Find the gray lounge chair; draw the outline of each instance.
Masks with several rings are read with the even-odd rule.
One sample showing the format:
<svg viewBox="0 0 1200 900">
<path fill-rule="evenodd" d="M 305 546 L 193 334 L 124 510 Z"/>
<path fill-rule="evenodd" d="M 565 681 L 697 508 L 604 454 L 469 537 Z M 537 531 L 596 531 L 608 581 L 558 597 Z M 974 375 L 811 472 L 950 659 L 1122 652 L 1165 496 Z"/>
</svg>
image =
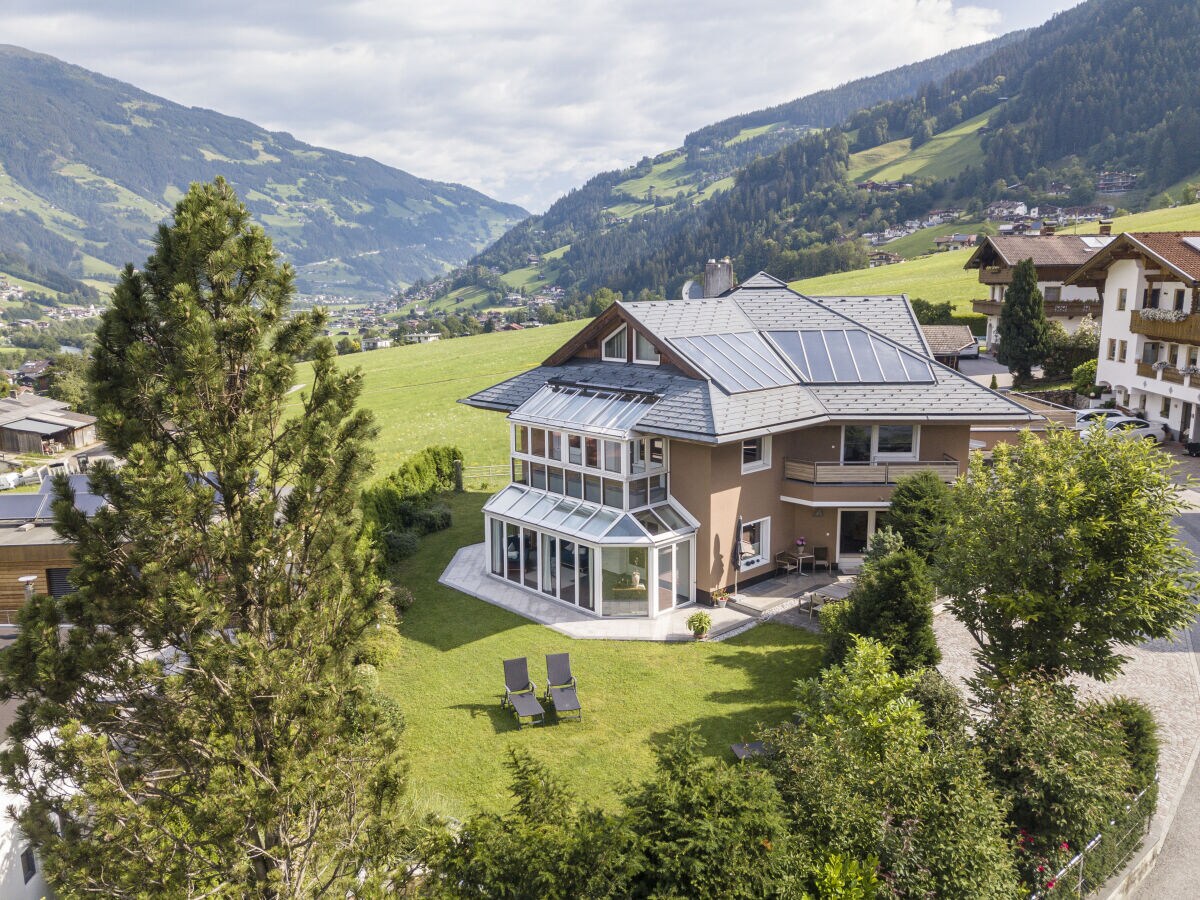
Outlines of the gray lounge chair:
<svg viewBox="0 0 1200 900">
<path fill-rule="evenodd" d="M 546 659 L 548 683 L 545 699 L 552 701 L 557 719 L 572 718 L 582 721 L 582 709 L 577 694 L 577 683 L 571 671 L 569 653 L 547 654 Z"/>
<path fill-rule="evenodd" d="M 527 659 L 523 658 L 504 660 L 505 692 L 501 702 L 502 707 L 511 706 L 517 718 L 518 728 L 523 727 L 525 719 L 529 719 L 529 724 L 544 724 L 544 710 L 536 697 L 537 686 L 529 679 Z"/>
</svg>

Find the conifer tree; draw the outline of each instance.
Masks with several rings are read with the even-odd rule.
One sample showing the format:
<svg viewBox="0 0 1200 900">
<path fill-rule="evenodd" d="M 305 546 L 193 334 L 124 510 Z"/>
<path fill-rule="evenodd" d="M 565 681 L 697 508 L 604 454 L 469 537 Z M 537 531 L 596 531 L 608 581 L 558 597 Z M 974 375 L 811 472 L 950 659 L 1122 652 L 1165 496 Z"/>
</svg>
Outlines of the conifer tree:
<svg viewBox="0 0 1200 900">
<path fill-rule="evenodd" d="M 1014 269 L 1013 279 L 1005 294 L 1005 300 L 1001 308 L 999 327 L 1000 341 L 996 356 L 1000 363 L 1007 366 L 1018 382 L 1028 382 L 1031 378 L 1031 369 L 1043 362 L 1049 349 L 1049 329 L 1044 310 L 1043 297 L 1037 286 L 1037 275 L 1032 259 L 1022 260 Z"/>
<path fill-rule="evenodd" d="M 57 484 L 56 530 L 76 546 L 75 592 L 61 598 L 37 597 L 23 610 L 21 637 L 4 657 L 3 695 L 22 701 L 3 766 L 10 785 L 29 802 L 20 823 L 40 851 L 49 875 L 68 896 L 147 897 L 291 897 L 369 895 L 388 879 L 403 845 L 396 811 L 404 783 L 397 757 L 399 718 L 354 666 L 363 637 L 387 619 L 388 597 L 362 536 L 356 499 L 371 461 L 372 419 L 354 408 L 362 386 L 357 371 L 338 371 L 323 331 L 323 312 L 288 315 L 294 277 L 227 183 L 193 185 L 157 236 L 155 249 L 141 272 L 127 265 L 99 328 L 88 380 L 100 434 L 126 466 L 93 468 L 92 486 L 109 504 L 89 519 L 74 509 L 67 483 Z M 299 357 L 313 358 L 310 388 L 289 401 Z"/>
</svg>

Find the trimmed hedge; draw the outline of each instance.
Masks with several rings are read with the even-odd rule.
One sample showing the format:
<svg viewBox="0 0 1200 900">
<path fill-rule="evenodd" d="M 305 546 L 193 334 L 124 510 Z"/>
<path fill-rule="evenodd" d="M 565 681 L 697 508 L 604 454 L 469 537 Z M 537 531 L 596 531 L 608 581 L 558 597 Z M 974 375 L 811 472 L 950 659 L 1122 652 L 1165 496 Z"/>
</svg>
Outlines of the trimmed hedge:
<svg viewBox="0 0 1200 900">
<path fill-rule="evenodd" d="M 439 494 L 455 489 L 457 468 L 464 456 L 458 448 L 447 446 L 427 447 L 404 463 L 381 482 L 362 491 L 362 503 L 368 534 L 380 553 L 382 565 L 386 568 L 414 554 L 418 548 L 421 536 L 449 528 L 452 523 L 451 511 L 448 506 L 437 499 Z"/>
</svg>

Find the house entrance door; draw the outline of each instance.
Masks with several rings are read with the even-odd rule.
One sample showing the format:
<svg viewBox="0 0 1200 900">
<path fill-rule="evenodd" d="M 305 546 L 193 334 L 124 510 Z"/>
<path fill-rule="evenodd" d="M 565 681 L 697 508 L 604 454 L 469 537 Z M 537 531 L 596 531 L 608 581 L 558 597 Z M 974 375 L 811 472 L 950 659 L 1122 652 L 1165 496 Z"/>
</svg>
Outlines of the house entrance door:
<svg viewBox="0 0 1200 900">
<path fill-rule="evenodd" d="M 867 550 L 871 538 L 877 529 L 883 527 L 886 523 L 887 509 L 881 509 L 844 509 L 839 511 L 838 550 L 837 564 L 843 567 L 852 567 L 860 563 Z"/>
</svg>

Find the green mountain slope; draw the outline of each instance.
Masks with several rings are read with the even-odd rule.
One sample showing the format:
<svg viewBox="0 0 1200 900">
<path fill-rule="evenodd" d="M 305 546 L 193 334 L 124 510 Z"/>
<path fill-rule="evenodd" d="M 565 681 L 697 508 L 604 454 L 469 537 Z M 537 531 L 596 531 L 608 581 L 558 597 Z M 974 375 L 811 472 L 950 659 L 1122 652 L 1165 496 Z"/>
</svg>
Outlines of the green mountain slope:
<svg viewBox="0 0 1200 900">
<path fill-rule="evenodd" d="M 464 186 L 424 180 L 369 159 L 311 146 L 289 136 L 204 109 L 184 107 L 84 69 L 15 47 L 0 45 L 0 246 L 22 255 L 32 265 L 104 285 L 126 261 L 140 261 L 150 250 L 146 238 L 191 182 L 221 175 L 232 182 L 288 260 L 297 268 L 301 291 L 377 295 L 462 262 L 527 214 L 517 206 L 501 203 Z"/>
<path fill-rule="evenodd" d="M 733 120 L 677 151 L 644 160 L 631 170 L 601 174 L 553 205 L 544 215 L 522 222 L 473 261 L 507 273 L 528 266 L 527 258 L 570 244 L 560 260 L 540 265 L 541 282 L 584 293 L 603 287 L 635 294 L 645 290 L 671 296 L 712 257 L 731 256 L 739 273 L 765 269 L 790 280 L 856 268 L 866 262 L 867 248 L 858 236 L 895 227 L 940 207 L 961 206 L 973 220 L 994 199 L 1019 199 L 1035 205 L 1080 205 L 1103 201 L 1130 209 L 1144 208 L 1155 194 L 1174 188 L 1173 199 L 1200 168 L 1200 115 L 1192 101 L 1200 91 L 1200 5 L 1191 0 L 1089 0 L 1036 28 L 958 60 L 962 67 L 917 89 L 854 112 L 826 130 L 803 131 L 798 122 L 753 114 Z M 1137 174 L 1137 190 L 1121 197 L 1096 196 L 1096 175 L 1117 168 Z M 866 178 L 911 182 L 912 187 L 880 191 L 856 190 L 855 183 Z M 701 179 L 720 179 L 722 188 L 701 196 Z M 766 155 L 760 142 L 774 136 L 787 143 Z"/>
</svg>

